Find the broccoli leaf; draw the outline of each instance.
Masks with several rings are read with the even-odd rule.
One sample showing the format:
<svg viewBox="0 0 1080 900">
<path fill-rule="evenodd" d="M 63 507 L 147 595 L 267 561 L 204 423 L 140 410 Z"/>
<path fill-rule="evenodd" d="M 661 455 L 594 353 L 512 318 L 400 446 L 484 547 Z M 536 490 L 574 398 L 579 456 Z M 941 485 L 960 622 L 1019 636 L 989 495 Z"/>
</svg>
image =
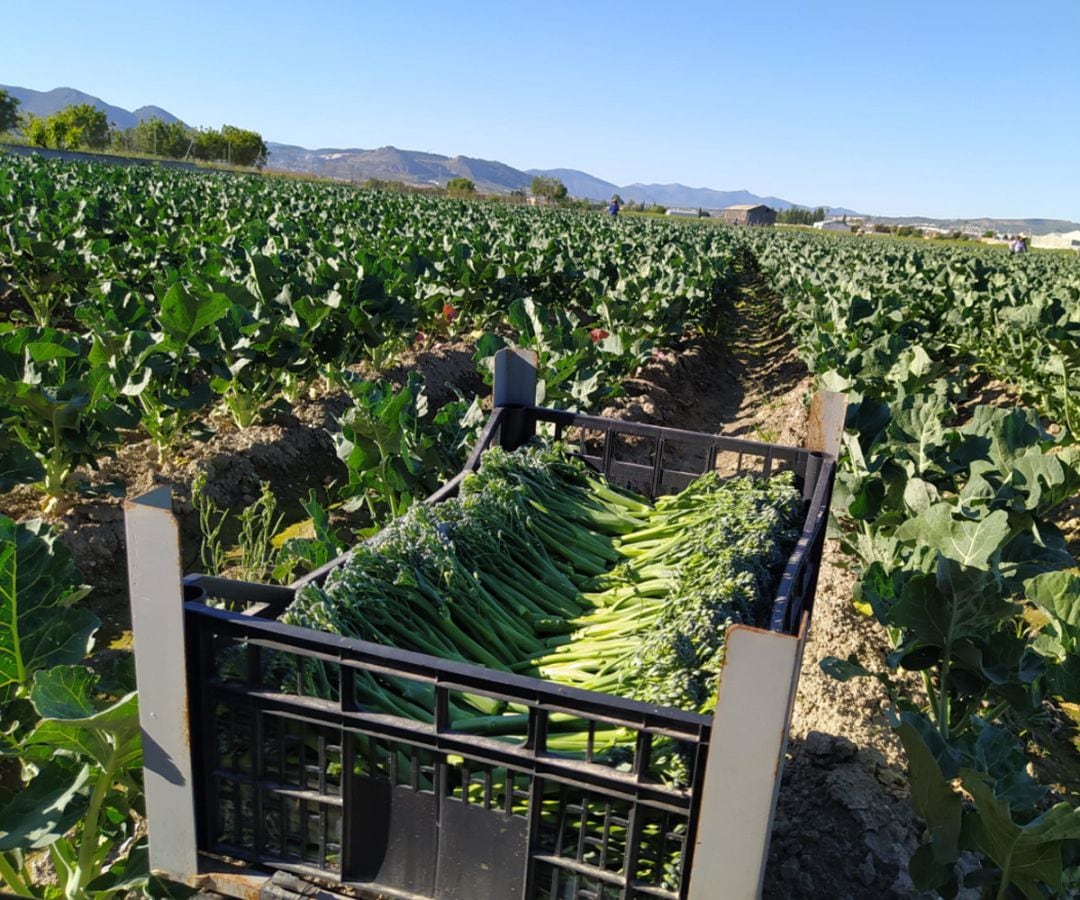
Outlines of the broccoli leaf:
<svg viewBox="0 0 1080 900">
<path fill-rule="evenodd" d="M 0 514 L 0 686 L 27 682 L 37 670 L 63 663 L 78 662 L 88 653 L 100 622 L 89 610 L 69 608 L 89 591 L 78 585 L 78 577 L 70 553 L 40 521 L 18 524 Z"/>
<path fill-rule="evenodd" d="M 1080 838 L 1080 810 L 1064 802 L 1057 804 L 1026 825 L 1019 825 L 1013 821 L 1008 805 L 996 797 L 988 777 L 969 769 L 962 769 L 961 774 L 962 785 L 973 797 L 978 814 L 965 816 L 964 831 L 979 851 L 995 863 L 1001 872 L 1001 880 L 1004 885 L 1013 885 L 1030 898 L 1041 898 L 1040 883 L 1056 892 L 1060 892 L 1062 872 L 1061 846 L 1063 840 Z"/>
</svg>

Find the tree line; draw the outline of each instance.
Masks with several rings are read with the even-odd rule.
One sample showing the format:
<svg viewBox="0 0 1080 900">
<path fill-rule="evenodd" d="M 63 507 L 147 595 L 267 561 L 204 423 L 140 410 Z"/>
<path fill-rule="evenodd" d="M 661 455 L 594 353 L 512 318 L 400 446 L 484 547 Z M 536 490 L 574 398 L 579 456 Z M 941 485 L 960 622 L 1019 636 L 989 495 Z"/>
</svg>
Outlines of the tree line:
<svg viewBox="0 0 1080 900">
<path fill-rule="evenodd" d="M 536 197 L 541 198 L 551 203 L 562 204 L 572 203 L 568 197 L 568 190 L 561 180 L 553 177 L 535 176 L 531 183 L 531 194 Z M 446 185 L 446 191 L 452 195 L 461 196 L 474 195 L 476 191 L 475 183 L 470 179 L 463 177 L 456 177 L 449 180 Z M 524 200 L 526 196 L 525 192 L 521 190 L 511 191 L 510 198 L 516 200 Z"/>
<path fill-rule="evenodd" d="M 27 142 L 36 146 L 58 149 L 112 150 L 119 153 L 137 153 L 173 159 L 191 159 L 260 168 L 267 163 L 268 150 L 259 132 L 228 125 L 221 128 L 192 128 L 178 121 L 167 122 L 157 117 L 143 120 L 130 129 L 119 129 L 109 122 L 105 112 L 89 104 L 70 105 L 48 116 L 22 115 L 19 110 L 19 101 L 0 88 L 0 133 L 19 131 Z"/>
<path fill-rule="evenodd" d="M 799 207 L 778 211 L 776 221 L 779 224 L 812 225 L 816 222 L 825 220 L 827 216 L 825 207 L 819 207 L 813 210 Z"/>
</svg>

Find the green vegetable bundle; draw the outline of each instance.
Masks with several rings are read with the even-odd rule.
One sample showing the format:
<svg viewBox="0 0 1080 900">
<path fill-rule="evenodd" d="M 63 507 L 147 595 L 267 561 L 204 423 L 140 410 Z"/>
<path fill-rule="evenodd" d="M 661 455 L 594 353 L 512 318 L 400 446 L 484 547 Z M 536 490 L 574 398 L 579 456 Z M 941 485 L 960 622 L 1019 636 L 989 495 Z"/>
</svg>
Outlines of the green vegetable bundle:
<svg viewBox="0 0 1080 900">
<path fill-rule="evenodd" d="M 514 452 L 489 449 L 478 471 L 466 478 L 457 497 L 436 506 L 417 505 L 356 551 L 321 586 L 303 588 L 283 618 L 285 622 L 583 688 L 700 712 L 712 709 L 727 624 L 763 620 L 776 577 L 797 537 L 803 504 L 789 472 L 766 479 L 704 475 L 679 494 L 651 501 L 611 486 L 562 446 L 534 443 Z M 455 695 L 450 712 L 456 729 L 490 735 L 524 735 L 528 711 L 488 698 Z M 429 722 L 433 719 L 432 689 L 388 676 L 366 677 L 358 685 L 361 702 L 383 711 Z M 571 716 L 554 716 L 547 746 L 568 753 L 583 751 L 589 738 L 585 723 Z M 596 738 L 595 750 L 614 749 L 631 736 L 614 727 Z"/>
<path fill-rule="evenodd" d="M 419 504 L 359 548 L 319 586 L 303 588 L 282 618 L 288 623 L 691 711 L 708 712 L 713 705 L 727 624 L 761 621 L 767 613 L 777 575 L 797 537 L 804 504 L 788 473 L 770 479 L 701 477 L 681 493 L 652 502 L 608 484 L 562 446 L 533 443 L 513 453 L 489 449 L 478 471 L 465 479 L 457 497 L 434 506 Z M 631 839 L 640 842 L 636 879 L 676 890 L 681 882 L 681 823 L 665 828 L 650 819 L 635 838 L 619 824 L 603 825 L 607 858 L 593 846 L 580 861 L 603 866 L 627 853 Z M 632 761 L 637 732 L 564 713 L 548 715 L 547 750 L 621 767 Z M 530 719 L 527 707 L 486 696 L 451 691 L 447 700 L 454 729 L 515 742 L 525 739 Z M 358 701 L 367 708 L 431 724 L 435 702 L 433 687 L 387 674 L 359 673 L 353 678 Z M 691 776 L 683 747 L 659 738 L 653 743 L 649 769 L 670 786 L 686 786 Z M 361 761 L 370 757 L 408 772 L 412 761 L 400 751 L 357 735 Z M 563 801 L 556 786 L 549 786 L 539 813 L 545 829 L 558 832 Z M 320 666 L 307 666 L 304 692 L 333 698 L 337 685 Z M 461 787 L 480 798 L 480 784 L 468 783 Z"/>
</svg>

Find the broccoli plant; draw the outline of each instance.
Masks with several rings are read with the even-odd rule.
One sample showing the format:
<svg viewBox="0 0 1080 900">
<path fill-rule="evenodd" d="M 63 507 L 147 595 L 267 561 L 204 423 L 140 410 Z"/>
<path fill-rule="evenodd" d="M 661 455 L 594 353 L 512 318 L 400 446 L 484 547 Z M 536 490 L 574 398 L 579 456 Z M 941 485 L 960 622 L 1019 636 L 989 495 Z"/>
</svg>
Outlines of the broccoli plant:
<svg viewBox="0 0 1080 900">
<path fill-rule="evenodd" d="M 141 746 L 137 702 L 130 671 L 117 664 L 103 678 L 81 663 L 92 647 L 98 621 L 90 611 L 75 605 L 88 591 L 80 585 L 70 554 L 41 523 L 18 524 L 0 515 L 0 687 L 0 713 L 6 726 L 0 742 L 0 755 L 19 759 L 22 783 L 19 791 L 0 790 L 0 883 L 17 896 L 47 899 L 122 896 L 149 883 L 145 839 L 137 840 L 135 813 L 141 813 Z M 35 884 L 30 859 L 47 851 L 57 883 Z"/>
</svg>

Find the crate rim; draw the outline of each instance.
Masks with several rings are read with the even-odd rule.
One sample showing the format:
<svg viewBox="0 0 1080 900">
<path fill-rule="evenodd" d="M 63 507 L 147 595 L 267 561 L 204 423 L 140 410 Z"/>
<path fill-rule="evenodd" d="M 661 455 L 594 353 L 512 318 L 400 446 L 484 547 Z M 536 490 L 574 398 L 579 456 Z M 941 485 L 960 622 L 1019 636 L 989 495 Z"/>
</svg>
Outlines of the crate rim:
<svg viewBox="0 0 1080 900">
<path fill-rule="evenodd" d="M 497 670 L 474 663 L 464 663 L 418 652 L 287 624 L 266 617 L 210 607 L 200 600 L 187 600 L 184 605 L 186 612 L 212 622 L 221 635 L 252 641 L 271 650 L 302 651 L 307 657 L 358 669 L 378 670 L 379 666 L 413 680 L 426 682 L 453 690 L 489 691 L 509 696 L 555 712 L 576 712 L 687 741 L 711 726 L 712 716 L 556 683 L 539 678 Z M 184 583 L 210 588 L 227 580 L 197 575 L 186 578 Z M 245 587 L 259 587 L 252 583 L 229 580 L 239 599 Z"/>
<path fill-rule="evenodd" d="M 555 684 L 533 676 L 501 672 L 479 664 L 461 662 L 283 623 L 276 619 L 300 589 L 319 582 L 348 558 L 353 548 L 285 587 L 196 574 L 184 577 L 184 583 L 220 597 L 258 604 L 245 613 L 208 607 L 201 599 L 184 601 L 185 612 L 212 619 L 230 633 L 285 648 L 301 649 L 326 660 L 359 667 L 365 663 L 457 676 L 470 688 L 521 693 L 521 697 L 540 695 L 561 699 L 572 709 L 601 707 L 635 717 L 626 721 L 646 730 L 663 730 L 662 726 L 647 726 L 658 718 L 684 725 L 688 730 L 711 727 L 712 714 L 701 714 L 589 690 Z M 642 423 L 630 422 L 534 405 L 495 406 L 463 468 L 423 502 L 437 503 L 453 493 L 463 478 L 478 467 L 482 456 L 508 415 L 521 414 L 567 427 L 612 431 L 663 440 L 687 440 L 729 451 L 794 460 L 819 459 L 820 465 L 798 537 L 780 575 L 770 606 L 768 622 L 761 630 L 796 636 L 809 612 L 804 603 L 792 604 L 800 574 L 811 561 L 815 545 L 820 541 L 828 515 L 827 498 L 836 460 L 826 452 Z"/>
<path fill-rule="evenodd" d="M 437 503 L 454 494 L 465 477 L 479 467 L 483 452 L 489 448 L 495 435 L 511 414 L 521 414 L 562 427 L 579 427 L 595 431 L 618 432 L 662 441 L 673 440 L 706 444 L 717 450 L 778 458 L 790 461 L 815 459 L 821 465 L 808 511 L 799 537 L 780 578 L 780 585 L 793 584 L 787 576 L 796 574 L 791 563 L 806 560 L 822 521 L 814 520 L 811 529 L 811 514 L 829 491 L 837 459 L 828 452 L 775 443 L 770 443 L 646 423 L 625 421 L 550 407 L 509 404 L 494 407 L 462 469 L 423 501 L 430 504 Z M 347 560 L 354 548 L 350 548 L 323 565 L 289 584 L 288 588 L 297 590 L 311 583 L 318 583 Z M 773 602 L 768 629 L 789 634 L 798 633 L 799 615 L 778 614 L 776 597 Z M 783 627 L 774 627 L 780 618 L 786 623 Z M 804 548 L 804 539 L 808 536 L 811 540 Z"/>
</svg>

